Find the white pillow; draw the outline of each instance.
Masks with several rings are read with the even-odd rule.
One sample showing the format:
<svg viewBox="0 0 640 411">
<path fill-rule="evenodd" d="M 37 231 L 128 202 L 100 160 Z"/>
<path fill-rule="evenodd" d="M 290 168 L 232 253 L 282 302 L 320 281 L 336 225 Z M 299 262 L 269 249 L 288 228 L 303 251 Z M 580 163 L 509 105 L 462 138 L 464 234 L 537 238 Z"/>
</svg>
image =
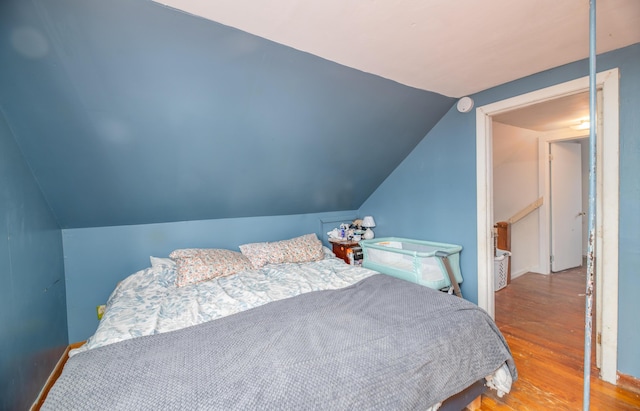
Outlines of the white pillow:
<svg viewBox="0 0 640 411">
<path fill-rule="evenodd" d="M 152 267 L 155 268 L 175 268 L 176 264 L 174 260 L 170 258 L 160 258 L 158 257 L 150 256 L 150 262 Z"/>
<path fill-rule="evenodd" d="M 336 256 L 333 252 L 332 250 L 325 246 L 323 246 L 324 259 L 325 258 L 336 258 Z"/>
</svg>

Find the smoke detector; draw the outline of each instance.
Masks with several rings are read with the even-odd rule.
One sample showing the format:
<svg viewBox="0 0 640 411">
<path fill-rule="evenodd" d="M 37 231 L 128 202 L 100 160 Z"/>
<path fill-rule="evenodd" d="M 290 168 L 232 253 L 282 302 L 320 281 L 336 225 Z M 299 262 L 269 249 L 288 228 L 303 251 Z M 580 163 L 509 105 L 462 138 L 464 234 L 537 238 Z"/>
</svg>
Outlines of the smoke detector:
<svg viewBox="0 0 640 411">
<path fill-rule="evenodd" d="M 457 106 L 457 110 L 462 113 L 466 113 L 472 110 L 472 109 L 474 105 L 474 100 L 469 97 L 463 97 L 458 101 Z"/>
</svg>

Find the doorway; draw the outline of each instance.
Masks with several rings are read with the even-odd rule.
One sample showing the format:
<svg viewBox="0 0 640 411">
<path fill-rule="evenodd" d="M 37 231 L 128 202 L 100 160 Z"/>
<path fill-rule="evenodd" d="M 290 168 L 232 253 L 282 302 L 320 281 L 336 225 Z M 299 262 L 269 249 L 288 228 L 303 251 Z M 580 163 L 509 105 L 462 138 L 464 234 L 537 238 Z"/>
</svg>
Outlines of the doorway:
<svg viewBox="0 0 640 411">
<path fill-rule="evenodd" d="M 550 196 L 550 201 L 543 209 L 545 217 L 540 224 L 540 235 L 549 238 L 549 249 L 540 254 L 540 261 L 546 263 L 539 272 L 547 274 L 583 265 L 588 251 L 588 232 L 589 162 L 589 136 L 578 138 L 557 138 L 552 135 L 550 139 L 540 141 L 541 166 L 546 168 L 540 170 L 540 178 L 546 182 L 544 185 L 549 187 L 542 194 Z M 555 148 L 564 148 L 574 151 L 572 161 L 580 162 L 580 172 L 577 168 L 568 171 L 574 175 L 569 179 L 580 182 L 580 186 L 572 184 L 560 193 L 565 196 L 570 195 L 575 196 L 566 201 L 574 200 L 567 208 L 564 215 L 554 217 L 553 170 L 553 163 L 558 161 L 553 152 Z M 562 247 L 554 247 L 554 229 L 559 230 L 564 228 L 565 232 L 558 235 L 556 241 L 560 244 L 571 244 L 567 255 L 557 255 L 563 251 Z M 558 227 L 553 223 L 558 220 L 562 220 L 564 227 Z M 567 184 L 561 180 L 560 184 Z M 564 202 L 564 199 L 555 199 Z"/>
<path fill-rule="evenodd" d="M 618 99 L 619 90 L 618 68 L 597 74 L 596 79 L 597 86 L 602 89 L 602 98 L 604 110 L 603 119 L 603 131 L 598 138 L 597 160 L 597 200 L 600 206 L 597 208 L 596 227 L 607 227 L 606 231 L 600 229 L 596 230 L 596 271 L 603 274 L 598 280 L 598 317 L 602 325 L 600 338 L 602 354 L 601 378 L 615 385 L 617 374 L 617 353 L 618 267 L 618 172 L 619 168 Z M 494 116 L 513 110 L 587 91 L 589 87 L 588 77 L 575 80 L 480 107 L 476 111 L 477 157 L 477 190 L 478 304 L 491 315 L 495 315 L 492 226 L 493 222 L 492 145 L 492 120 Z"/>
<path fill-rule="evenodd" d="M 551 177 L 551 195 L 549 199 L 551 206 L 551 272 L 555 273 L 577 267 L 582 266 L 582 218 L 583 214 L 582 209 L 582 148 L 579 143 L 562 141 L 549 144 L 550 152 L 549 173 Z"/>
<path fill-rule="evenodd" d="M 510 278 L 513 279 L 528 272 L 547 274 L 581 266 L 586 255 L 586 229 L 587 218 L 583 210 L 588 210 L 588 139 L 571 137 L 571 127 L 576 121 L 572 119 L 589 113 L 589 102 L 588 93 L 581 93 L 568 100 L 564 97 L 552 103 L 543 103 L 532 106 L 525 111 L 517 110 L 493 117 L 492 126 L 493 147 L 492 154 L 494 223 L 509 228 L 498 232 L 503 235 L 508 231 L 508 239 L 498 238 L 496 243 L 506 245 L 511 254 L 510 263 Z M 543 211 L 549 215 L 541 225 Z M 584 136 L 584 131 L 575 130 L 576 135 Z M 542 249 L 547 244 L 553 251 Z M 549 241 L 541 241 L 541 237 L 549 238 Z M 553 155 L 551 150 L 559 150 Z"/>
<path fill-rule="evenodd" d="M 563 141 L 550 143 L 550 187 L 551 195 L 549 199 L 551 212 L 550 219 L 551 234 L 550 238 L 551 244 L 551 256 L 550 260 L 551 270 L 554 273 L 577 267 L 582 266 L 582 225 L 582 218 L 585 214 L 582 210 L 582 149 L 580 143 Z"/>
</svg>

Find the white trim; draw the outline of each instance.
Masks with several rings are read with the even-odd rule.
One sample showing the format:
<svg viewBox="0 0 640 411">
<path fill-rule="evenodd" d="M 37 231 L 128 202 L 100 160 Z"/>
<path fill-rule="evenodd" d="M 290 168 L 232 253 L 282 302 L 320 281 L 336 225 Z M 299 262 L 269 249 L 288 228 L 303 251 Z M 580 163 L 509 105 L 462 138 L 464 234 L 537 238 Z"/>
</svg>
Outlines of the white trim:
<svg viewBox="0 0 640 411">
<path fill-rule="evenodd" d="M 597 243 L 602 244 L 600 255 L 596 254 L 596 270 L 602 274 L 602 288 L 601 292 L 603 301 L 601 315 L 603 327 L 602 332 L 602 359 L 601 378 L 613 384 L 617 383 L 617 349 L 618 327 L 618 284 L 619 200 L 619 75 L 618 70 L 614 69 L 597 76 L 597 82 L 603 84 L 603 133 L 604 139 L 601 147 L 602 153 L 602 211 L 599 215 L 603 225 L 597 229 Z"/>
<path fill-rule="evenodd" d="M 602 359 L 601 378 L 606 381 L 615 384 L 617 371 L 618 275 L 619 152 L 619 105 L 618 101 L 619 89 L 619 72 L 617 68 L 596 74 L 596 85 L 603 88 L 604 136 L 606 143 L 602 145 L 602 171 L 603 191 L 602 196 L 603 206 L 597 210 L 597 215 L 602 217 L 602 226 L 597 227 L 598 242 L 603 246 L 596 249 L 596 271 L 607 277 L 600 291 L 605 302 L 601 307 L 597 307 L 604 324 L 602 332 Z M 589 89 L 589 77 L 578 79 L 517 96 L 480 107 L 476 109 L 477 189 L 478 304 L 493 317 L 495 316 L 495 304 L 493 286 L 492 219 L 493 209 L 492 164 L 492 116 L 519 108 L 586 91 Z"/>
<path fill-rule="evenodd" d="M 476 130 L 477 138 L 476 142 L 477 160 L 477 223 L 478 287 L 478 305 L 486 310 L 491 317 L 495 319 L 495 304 L 494 287 L 489 285 L 494 285 L 493 260 L 493 243 L 494 231 L 492 226 L 493 216 L 493 185 L 492 166 L 493 162 L 492 155 L 492 122 L 489 116 L 485 111 L 486 106 L 476 109 Z"/>
</svg>

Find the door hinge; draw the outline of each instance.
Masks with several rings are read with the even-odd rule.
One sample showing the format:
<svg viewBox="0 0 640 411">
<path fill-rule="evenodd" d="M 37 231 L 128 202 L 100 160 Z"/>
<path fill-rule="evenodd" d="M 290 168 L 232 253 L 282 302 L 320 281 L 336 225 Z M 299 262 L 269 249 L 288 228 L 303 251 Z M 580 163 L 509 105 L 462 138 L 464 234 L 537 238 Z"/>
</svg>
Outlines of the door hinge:
<svg viewBox="0 0 640 411">
<path fill-rule="evenodd" d="M 554 261 L 554 256 L 552 255 L 550 255 L 550 263 L 553 263 Z"/>
<path fill-rule="evenodd" d="M 549 154 L 549 162 L 551 162 L 554 158 L 553 159 L 553 154 Z"/>
<path fill-rule="evenodd" d="M 601 345 L 602 343 L 602 336 L 601 332 L 598 332 L 596 336 L 596 341 L 598 345 Z"/>
</svg>

